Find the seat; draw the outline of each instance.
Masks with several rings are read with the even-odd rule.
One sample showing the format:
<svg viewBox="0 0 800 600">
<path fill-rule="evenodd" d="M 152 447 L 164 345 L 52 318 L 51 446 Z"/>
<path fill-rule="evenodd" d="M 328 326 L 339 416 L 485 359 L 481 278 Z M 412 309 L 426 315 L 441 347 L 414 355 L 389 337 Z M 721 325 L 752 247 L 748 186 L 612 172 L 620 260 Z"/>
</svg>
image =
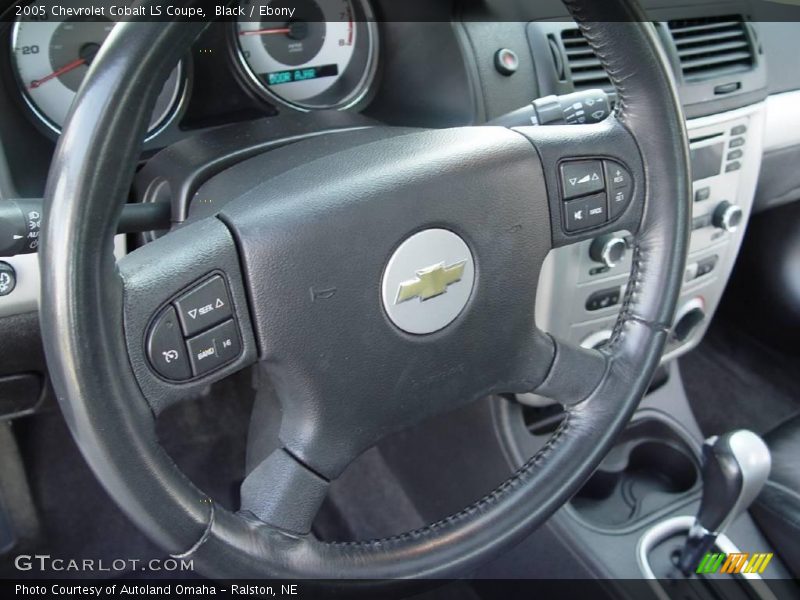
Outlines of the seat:
<svg viewBox="0 0 800 600">
<path fill-rule="evenodd" d="M 772 452 L 772 469 L 767 483 L 751 509 L 751 513 L 774 548 L 776 553 L 790 569 L 795 577 L 800 577 L 800 499 L 800 414 L 786 421 L 763 437 Z"/>
</svg>

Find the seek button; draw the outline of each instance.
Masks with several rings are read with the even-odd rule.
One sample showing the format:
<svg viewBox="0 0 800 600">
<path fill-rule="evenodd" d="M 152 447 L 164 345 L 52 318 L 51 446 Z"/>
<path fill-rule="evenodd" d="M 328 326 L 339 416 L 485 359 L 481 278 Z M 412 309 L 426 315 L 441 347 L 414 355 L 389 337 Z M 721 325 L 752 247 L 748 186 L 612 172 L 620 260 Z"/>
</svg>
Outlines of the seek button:
<svg viewBox="0 0 800 600">
<path fill-rule="evenodd" d="M 226 285 L 222 277 L 217 275 L 201 284 L 177 300 L 175 305 L 184 333 L 188 337 L 205 330 L 227 319 L 232 317 L 231 304 Z"/>
</svg>

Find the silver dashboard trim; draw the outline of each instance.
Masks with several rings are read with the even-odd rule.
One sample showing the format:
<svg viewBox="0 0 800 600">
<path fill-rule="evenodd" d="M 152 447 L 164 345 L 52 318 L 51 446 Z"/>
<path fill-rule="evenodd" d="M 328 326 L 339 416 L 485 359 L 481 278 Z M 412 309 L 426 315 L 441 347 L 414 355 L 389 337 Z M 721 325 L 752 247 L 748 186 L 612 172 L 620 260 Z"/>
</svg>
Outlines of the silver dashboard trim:
<svg viewBox="0 0 800 600">
<path fill-rule="evenodd" d="M 719 138 L 728 142 L 731 138 L 731 128 L 736 125 L 747 124 L 746 143 L 740 171 L 724 173 L 712 182 L 712 195 L 710 199 L 694 203 L 695 215 L 708 215 L 720 201 L 727 200 L 741 208 L 745 214 L 742 224 L 736 232 L 719 234 L 710 226 L 693 233 L 688 265 L 717 254 L 718 262 L 713 272 L 683 284 L 678 307 L 697 297 L 703 297 L 708 317 L 683 344 L 671 343 L 664 352 L 664 362 L 690 351 L 700 342 L 717 308 L 743 239 L 753 203 L 762 159 L 765 103 L 761 102 L 739 109 L 687 121 L 690 136 L 696 139 L 711 133 L 724 134 Z M 537 326 L 576 345 L 596 333 L 613 328 L 619 313 L 620 305 L 591 312 L 585 308 L 585 301 L 593 292 L 627 283 L 631 267 L 630 251 L 619 266 L 590 275 L 590 269 L 603 267 L 589 258 L 591 240 L 550 251 L 541 272 L 535 306 Z M 697 190 L 709 184 L 706 179 L 694 184 Z"/>
<path fill-rule="evenodd" d="M 178 83 L 168 106 L 154 127 L 148 131 L 143 143 L 149 142 L 163 132 L 175 119 L 182 111 L 188 99 L 189 89 L 186 65 L 182 59 L 177 65 L 178 73 Z M 10 37 L 11 45 L 10 50 L 11 54 L 12 70 L 19 94 L 30 111 L 49 132 L 57 137 L 61 135 L 63 129 L 57 125 L 38 108 L 33 100 L 25 90 L 24 84 L 20 79 L 18 69 L 13 65 L 19 26 L 21 21 L 17 18 L 13 23 Z"/>
<path fill-rule="evenodd" d="M 766 101 L 766 116 L 764 142 L 764 152 L 770 152 L 793 146 L 800 146 L 800 113 L 797 109 L 800 104 L 800 90 L 770 95 Z"/>
</svg>

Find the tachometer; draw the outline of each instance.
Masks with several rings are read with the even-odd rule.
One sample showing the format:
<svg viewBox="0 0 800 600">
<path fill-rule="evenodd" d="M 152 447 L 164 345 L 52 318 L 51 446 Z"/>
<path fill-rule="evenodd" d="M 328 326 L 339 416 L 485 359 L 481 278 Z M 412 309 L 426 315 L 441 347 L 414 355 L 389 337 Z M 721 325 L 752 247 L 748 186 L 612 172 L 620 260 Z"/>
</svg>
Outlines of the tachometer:
<svg viewBox="0 0 800 600">
<path fill-rule="evenodd" d="M 37 17 L 23 17 L 15 22 L 12 33 L 13 66 L 24 98 L 36 116 L 50 129 L 56 133 L 60 132 L 76 93 L 91 63 L 115 24 L 112 20 L 100 19 L 93 21 L 70 19 L 61 22 L 44 20 Z M 158 98 L 149 129 L 149 136 L 153 135 L 164 126 L 174 114 L 183 86 L 183 68 L 180 64 L 170 75 Z M 76 5 L 97 5 L 97 0 L 93 2 L 75 2 Z"/>
<path fill-rule="evenodd" d="M 302 110 L 319 109 L 346 109 L 357 105 L 369 89 L 377 64 L 377 30 L 368 4 L 361 0 L 244 0 L 241 4 L 245 16 L 239 18 L 236 28 L 237 53 L 244 72 L 254 84 L 256 89 L 271 98 Z"/>
</svg>

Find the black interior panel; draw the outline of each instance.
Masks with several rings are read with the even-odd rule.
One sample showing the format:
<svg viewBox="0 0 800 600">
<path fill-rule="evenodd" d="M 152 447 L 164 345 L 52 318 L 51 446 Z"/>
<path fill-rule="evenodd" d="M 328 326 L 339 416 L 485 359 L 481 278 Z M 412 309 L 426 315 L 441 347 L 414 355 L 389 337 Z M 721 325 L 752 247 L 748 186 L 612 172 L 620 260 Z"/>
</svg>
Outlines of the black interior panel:
<svg viewBox="0 0 800 600">
<path fill-rule="evenodd" d="M 48 389 L 46 381 L 46 368 L 39 327 L 38 313 L 32 312 L 0 319 L 0 395 L 0 418 L 14 416 L 27 413 L 43 403 Z"/>
<path fill-rule="evenodd" d="M 727 294 L 727 309 L 734 319 L 754 337 L 784 352 L 798 354 L 797 340 L 800 333 L 800 288 L 797 276 L 800 271 L 800 203 L 796 202 L 755 216 L 751 221 Z"/>
</svg>

